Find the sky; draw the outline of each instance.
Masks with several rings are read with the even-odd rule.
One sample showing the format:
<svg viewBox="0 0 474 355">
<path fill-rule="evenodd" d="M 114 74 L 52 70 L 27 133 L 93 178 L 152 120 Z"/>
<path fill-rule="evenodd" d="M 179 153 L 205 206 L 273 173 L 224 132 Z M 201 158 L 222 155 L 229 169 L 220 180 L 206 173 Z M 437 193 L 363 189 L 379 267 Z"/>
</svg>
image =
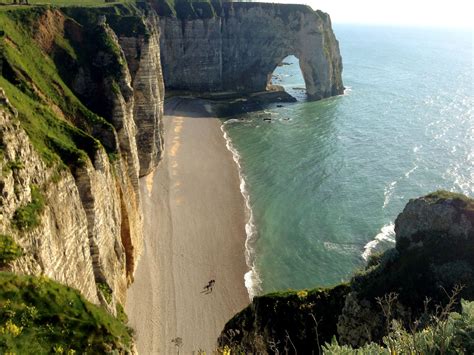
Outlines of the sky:
<svg viewBox="0 0 474 355">
<path fill-rule="evenodd" d="M 474 0 L 267 0 L 264 2 L 300 3 L 304 3 L 309 5 L 315 9 L 319 9 L 330 14 L 331 18 L 334 23 L 353 23 L 374 24 L 397 25 L 438 27 L 455 27 L 474 28 Z"/>
</svg>

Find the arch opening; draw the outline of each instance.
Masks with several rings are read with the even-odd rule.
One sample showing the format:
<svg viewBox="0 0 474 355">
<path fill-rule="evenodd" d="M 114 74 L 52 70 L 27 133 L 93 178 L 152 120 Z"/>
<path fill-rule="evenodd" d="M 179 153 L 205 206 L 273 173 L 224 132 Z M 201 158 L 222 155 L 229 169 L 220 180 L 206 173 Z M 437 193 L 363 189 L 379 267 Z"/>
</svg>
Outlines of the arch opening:
<svg viewBox="0 0 474 355">
<path fill-rule="evenodd" d="M 295 98 L 299 101 L 304 101 L 307 99 L 306 86 L 302 70 L 300 66 L 300 60 L 294 55 L 288 55 L 279 62 L 271 73 L 268 74 L 267 90 L 283 90 Z"/>
</svg>

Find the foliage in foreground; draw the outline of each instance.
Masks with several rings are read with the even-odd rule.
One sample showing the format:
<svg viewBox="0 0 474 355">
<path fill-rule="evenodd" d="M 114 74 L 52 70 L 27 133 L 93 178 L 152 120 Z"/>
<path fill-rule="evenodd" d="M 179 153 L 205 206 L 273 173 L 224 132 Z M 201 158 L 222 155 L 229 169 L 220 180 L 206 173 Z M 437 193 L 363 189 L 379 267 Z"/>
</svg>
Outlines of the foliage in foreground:
<svg viewBox="0 0 474 355">
<path fill-rule="evenodd" d="M 88 302 L 75 290 L 43 277 L 21 276 L 10 273 L 0 272 L 0 353 L 15 353 L 19 354 L 30 353 L 63 353 L 67 354 L 82 353 L 107 353 L 113 351 L 123 353 L 129 350 L 132 342 L 131 330 L 105 310 Z"/>
<path fill-rule="evenodd" d="M 360 348 L 356 349 L 349 346 L 339 345 L 335 338 L 330 344 L 323 345 L 323 352 L 326 354 L 351 355 L 356 354 L 474 354 L 474 302 L 470 302 L 462 301 L 462 313 L 451 312 L 445 317 L 437 317 L 432 325 L 420 331 L 415 332 L 407 331 L 398 321 L 392 321 L 390 333 L 383 338 L 383 345 L 372 343 L 367 344 Z"/>
</svg>

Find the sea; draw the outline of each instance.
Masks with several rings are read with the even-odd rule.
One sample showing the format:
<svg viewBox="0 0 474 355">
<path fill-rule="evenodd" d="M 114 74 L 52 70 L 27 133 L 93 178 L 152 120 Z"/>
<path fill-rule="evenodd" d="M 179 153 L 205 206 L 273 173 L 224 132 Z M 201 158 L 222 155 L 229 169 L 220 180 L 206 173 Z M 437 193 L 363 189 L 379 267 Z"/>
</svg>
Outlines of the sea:
<svg viewBox="0 0 474 355">
<path fill-rule="evenodd" d="M 282 86 L 299 100 L 295 104 L 273 105 L 262 111 L 250 113 L 229 120 L 223 124 L 224 135 L 240 169 L 241 187 L 248 209 L 246 256 L 250 270 L 244 277 L 250 296 L 276 291 L 329 286 L 349 280 L 354 271 L 363 267 L 371 253 L 394 247 L 394 221 L 410 199 L 441 189 L 474 195 L 473 36 L 471 30 L 424 28 L 407 28 L 352 25 L 333 25 L 343 60 L 343 81 L 346 89 L 343 95 L 316 102 L 306 101 L 304 83 L 297 58 L 289 55 L 273 74 L 273 82 Z"/>
</svg>

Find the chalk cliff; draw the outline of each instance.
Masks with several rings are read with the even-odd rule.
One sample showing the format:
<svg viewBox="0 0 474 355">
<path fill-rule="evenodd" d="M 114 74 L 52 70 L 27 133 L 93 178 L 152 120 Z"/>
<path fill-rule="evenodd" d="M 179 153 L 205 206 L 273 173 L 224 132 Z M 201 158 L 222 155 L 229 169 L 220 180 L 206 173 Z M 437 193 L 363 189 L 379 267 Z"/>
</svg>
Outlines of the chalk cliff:
<svg viewBox="0 0 474 355">
<path fill-rule="evenodd" d="M 332 30 L 329 15 L 320 11 L 313 11 L 309 6 L 299 5 L 256 3 L 224 3 L 220 6 L 208 4 L 207 9 L 187 9 L 177 8 L 175 12 L 165 7 L 166 3 L 157 1 L 155 5 L 160 16 L 161 40 L 161 54 L 165 85 L 167 89 L 186 90 L 202 92 L 228 91 L 246 93 L 266 90 L 272 73 L 276 67 L 287 55 L 294 55 L 299 58 L 301 70 L 305 81 L 308 96 L 313 99 L 319 99 L 343 93 L 344 88 L 342 82 L 342 62 L 337 41 Z"/>
<path fill-rule="evenodd" d="M 152 170 L 159 161 L 162 149 L 161 128 L 164 89 L 161 73 L 157 19 L 156 14 L 127 9 L 110 7 L 101 9 L 70 8 L 62 10 L 41 8 L 2 13 L 0 20 L 7 30 L 2 34 L 1 79 L 0 136 L 1 142 L 0 177 L 0 234 L 12 237 L 23 250 L 23 256 L 11 263 L 8 269 L 18 273 L 41 274 L 78 289 L 92 302 L 101 303 L 115 314 L 118 303 L 124 304 L 126 288 L 131 281 L 142 246 L 142 215 L 138 179 Z"/>
<path fill-rule="evenodd" d="M 192 16 L 185 16 L 187 10 L 177 7 L 168 13 L 156 5 L 159 15 L 145 3 L 132 6 L 116 5 L 93 8 L 70 7 L 59 9 L 42 7 L 22 8 L 1 12 L 0 52 L 1 124 L 0 234 L 12 236 L 25 253 L 10 265 L 10 270 L 22 273 L 43 274 L 78 289 L 92 302 L 101 302 L 114 312 L 116 303 L 124 303 L 126 287 L 132 280 L 142 246 L 142 218 L 138 179 L 152 171 L 159 162 L 163 148 L 162 129 L 164 81 L 169 88 L 203 91 L 222 91 L 251 92 L 265 90 L 271 73 L 286 55 L 293 54 L 299 57 L 309 96 L 316 99 L 342 93 L 341 58 L 328 15 L 303 5 L 194 3 Z M 191 7 L 191 2 L 180 3 Z"/>
</svg>

